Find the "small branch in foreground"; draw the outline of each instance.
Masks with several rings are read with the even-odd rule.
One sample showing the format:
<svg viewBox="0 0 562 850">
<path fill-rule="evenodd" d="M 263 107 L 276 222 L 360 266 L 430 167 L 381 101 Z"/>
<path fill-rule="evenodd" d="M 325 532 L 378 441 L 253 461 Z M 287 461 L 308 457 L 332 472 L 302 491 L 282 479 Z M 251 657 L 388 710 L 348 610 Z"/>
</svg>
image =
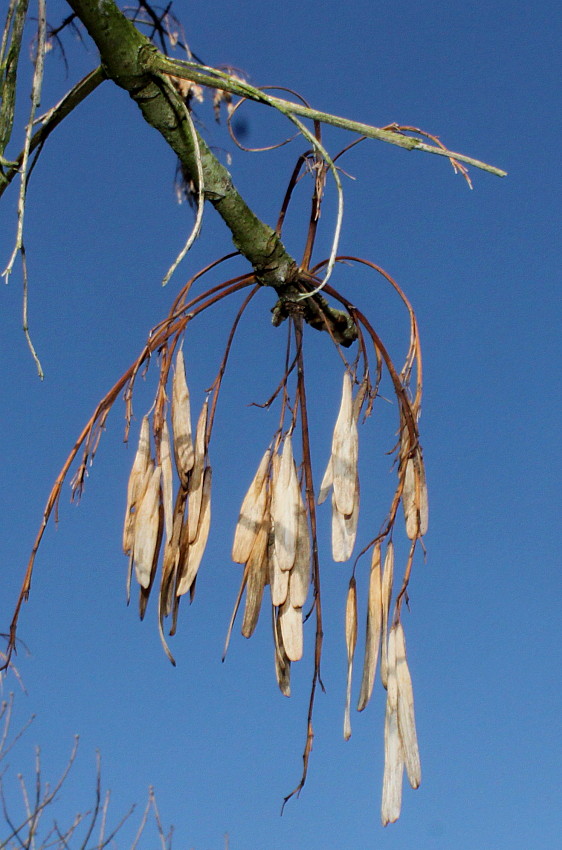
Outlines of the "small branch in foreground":
<svg viewBox="0 0 562 850">
<path fill-rule="evenodd" d="M 287 116 L 299 116 L 313 120 L 410 150 L 417 150 L 442 156 L 459 161 L 501 177 L 505 177 L 507 172 L 474 158 L 439 147 L 427 144 L 416 138 L 328 113 L 266 94 L 258 88 L 213 68 L 166 57 L 154 50 L 144 52 L 146 69 L 186 79 L 198 84 L 229 92 L 251 100 L 271 106 Z"/>
</svg>

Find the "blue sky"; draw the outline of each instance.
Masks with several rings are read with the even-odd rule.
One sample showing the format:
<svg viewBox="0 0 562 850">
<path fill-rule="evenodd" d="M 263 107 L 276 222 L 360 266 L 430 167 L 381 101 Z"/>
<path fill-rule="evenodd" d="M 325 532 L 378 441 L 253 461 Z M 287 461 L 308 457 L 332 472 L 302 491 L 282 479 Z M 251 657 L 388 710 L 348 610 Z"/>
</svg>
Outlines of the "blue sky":
<svg viewBox="0 0 562 850">
<path fill-rule="evenodd" d="M 341 250 L 379 263 L 400 282 L 417 311 L 424 357 L 424 399 L 421 431 L 428 476 L 431 513 L 426 562 L 416 561 L 405 622 L 424 777 L 419 791 L 405 790 L 401 820 L 384 830 L 380 824 L 384 702 L 380 682 L 368 710 L 354 717 L 351 741 L 342 741 L 346 664 L 343 622 L 349 567 L 331 562 L 327 513 L 320 512 L 325 621 L 324 678 L 328 693 L 317 696 L 314 745 L 306 787 L 279 818 L 281 800 L 299 780 L 312 658 L 312 631 L 306 632 L 306 659 L 294 666 L 293 697 L 284 700 L 276 687 L 267 612 L 250 642 L 235 634 L 226 663 L 221 665 L 222 644 L 241 575 L 229 555 L 240 502 L 277 422 L 277 415 L 247 406 L 270 395 L 281 374 L 286 334 L 270 326 L 271 293 L 262 292 L 239 329 L 210 449 L 214 473 L 213 524 L 193 606 L 184 605 L 173 647 L 179 666 L 173 670 L 160 649 L 153 603 L 143 624 L 125 603 L 126 560 L 120 550 L 126 483 L 134 452 L 123 446 L 123 408 L 115 405 L 79 507 L 69 506 L 69 487 L 64 488 L 58 528 L 50 527 L 39 554 L 30 599 L 21 613 L 20 636 L 30 649 L 16 659 L 28 693 L 16 695 L 17 718 L 38 717 L 11 760 L 14 771 L 31 769 L 34 743 L 41 744 L 47 776 L 60 770 L 78 732 L 81 752 L 60 802 L 62 813 L 90 805 L 98 748 L 115 818 L 154 785 L 163 821 L 176 827 L 175 847 L 220 850 L 228 832 L 231 850 L 378 849 L 456 850 L 554 848 L 560 837 L 561 746 L 559 479 L 560 363 L 559 227 L 557 74 L 561 14 L 555 2 L 415 3 L 326 2 L 314 9 L 293 0 L 272 7 L 250 0 L 232 3 L 175 2 L 193 50 L 210 64 L 241 67 L 255 85 L 278 84 L 299 90 L 316 107 L 381 126 L 395 121 L 437 133 L 449 147 L 508 170 L 506 180 L 472 170 L 472 193 L 445 160 L 365 141 L 341 163 L 349 174 Z M 0 491 L 1 630 L 6 629 L 51 483 L 97 401 L 137 355 L 149 329 L 164 316 L 181 284 L 204 263 L 230 250 L 229 233 L 209 208 L 202 235 L 167 288 L 159 283 L 192 224 L 190 209 L 174 203 L 174 158 L 124 94 L 106 83 L 50 138 L 31 181 L 26 222 L 31 331 L 46 373 L 39 383 L 21 331 L 21 284 L 18 271 L 1 291 L 2 484 Z M 307 146 L 298 141 L 271 154 L 241 154 L 202 107 L 203 132 L 222 157 L 231 152 L 233 181 L 259 215 L 273 224 L 294 160 Z M 362 506 L 359 539 L 370 540 L 387 510 L 395 410 L 381 401 L 361 435 Z M 339 401 L 341 368 L 325 336 L 309 331 L 306 346 L 316 480 L 322 476 Z M 381 282 L 356 269 L 339 266 L 332 282 L 366 312 L 398 358 L 407 343 L 407 320 Z M 192 396 L 197 407 L 216 372 L 235 303 L 194 321 L 185 343 Z M 69 74 L 55 54 L 49 55 L 42 107 L 47 108 L 96 63 L 93 48 L 84 49 L 67 35 Z M 264 107 L 245 105 L 249 144 L 258 146 L 279 138 L 285 129 Z M 9 258 L 15 230 L 16 192 L 2 197 L 1 265 Z M 305 232 L 304 205 L 297 202 L 284 234 L 288 249 L 300 252 Z M 331 195 L 323 212 L 317 258 L 328 252 L 335 205 Z M 137 424 L 152 402 L 155 374 L 150 371 L 136 401 Z M 333 153 L 351 140 L 344 132 L 328 130 L 324 140 Z M 48 14 L 52 24 L 68 13 L 64 2 L 52 0 Z M 365 600 L 365 564 L 358 576 L 360 606 Z M 356 666 L 362 662 L 363 613 Z"/>
</svg>

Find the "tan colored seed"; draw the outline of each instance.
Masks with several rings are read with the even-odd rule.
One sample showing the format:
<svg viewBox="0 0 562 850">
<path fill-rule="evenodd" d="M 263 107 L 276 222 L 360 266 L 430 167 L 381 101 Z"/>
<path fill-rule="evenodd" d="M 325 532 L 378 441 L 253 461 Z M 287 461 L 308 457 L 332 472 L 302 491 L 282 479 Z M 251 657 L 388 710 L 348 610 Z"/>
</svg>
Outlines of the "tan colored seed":
<svg viewBox="0 0 562 850">
<path fill-rule="evenodd" d="M 370 700 L 373 688 L 379 651 L 382 628 L 382 598 L 381 575 L 381 546 L 379 540 L 374 546 L 370 573 L 366 631 L 364 664 L 360 695 L 357 710 L 362 711 Z"/>
<path fill-rule="evenodd" d="M 333 560 L 337 562 L 343 562 L 348 560 L 351 556 L 354 546 L 356 537 L 359 511 L 359 483 L 357 478 L 355 490 L 355 503 L 353 512 L 349 517 L 342 515 L 337 507 L 335 499 L 335 493 L 332 494 L 332 550 Z"/>
<path fill-rule="evenodd" d="M 194 465 L 194 453 L 192 437 L 189 393 L 185 375 L 185 364 L 182 350 L 180 349 L 177 354 L 172 386 L 172 402 L 171 409 L 174 444 L 174 452 L 177 470 L 181 481 L 186 486 L 189 473 Z"/>
<path fill-rule="evenodd" d="M 188 490 L 188 537 L 189 543 L 193 542 L 197 536 L 203 491 L 203 482 L 205 470 L 206 452 L 206 432 L 208 408 L 208 401 L 206 400 L 203 405 L 197 424 L 194 454 L 194 463 L 189 477 Z"/>
<path fill-rule="evenodd" d="M 173 499 L 173 474 L 170 444 L 170 437 L 167 423 L 164 419 L 162 430 L 160 449 L 160 456 L 162 472 L 162 497 L 166 538 L 167 541 L 171 539 L 173 530 L 173 516 L 174 512 Z"/>
<path fill-rule="evenodd" d="M 398 624 L 395 630 L 396 673 L 398 697 L 397 709 L 398 713 L 398 724 L 406 770 L 411 787 L 415 789 L 421 784 L 421 767 L 415 722 L 413 690 L 411 678 L 406 658 L 406 650 L 404 633 L 402 625 Z"/>
<path fill-rule="evenodd" d="M 282 570 L 277 557 L 274 534 L 270 527 L 268 538 L 268 557 L 269 579 L 272 605 L 279 606 L 283 604 L 287 598 L 288 592 L 290 571 Z"/>
<path fill-rule="evenodd" d="M 247 638 L 251 637 L 257 624 L 261 607 L 265 582 L 268 570 L 267 555 L 267 548 L 269 532 L 268 522 L 262 520 L 260 528 L 256 536 L 253 547 L 247 562 L 246 600 L 243 621 L 241 629 L 242 635 Z"/>
<path fill-rule="evenodd" d="M 285 651 L 278 616 L 275 608 L 272 608 L 272 618 L 274 642 L 274 657 L 276 677 L 279 688 L 284 696 L 290 697 L 291 693 L 290 684 L 290 673 L 291 663 Z"/>
<path fill-rule="evenodd" d="M 403 771 L 404 765 L 403 756 L 398 724 L 398 696 L 396 671 L 395 629 L 393 627 L 389 633 L 387 654 L 388 664 L 387 697 L 385 719 L 385 758 L 383 780 L 383 788 L 381 810 L 381 819 L 384 826 L 399 819 L 401 808 Z"/>
<path fill-rule="evenodd" d="M 303 607 L 308 595 L 311 567 L 311 548 L 309 532 L 306 509 L 299 492 L 299 505 L 297 535 L 297 540 L 294 565 L 290 573 L 289 586 L 289 592 L 291 603 L 294 607 Z"/>
<path fill-rule="evenodd" d="M 144 589 L 149 587 L 159 528 L 159 510 L 161 469 L 158 465 L 153 472 L 137 513 L 135 522 L 133 552 L 136 576 L 139 583 Z"/>
<path fill-rule="evenodd" d="M 358 457 L 358 438 L 357 425 L 353 415 L 353 405 L 351 379 L 346 371 L 343 381 L 342 399 L 333 435 L 331 456 L 333 479 L 333 494 L 338 511 L 345 516 L 351 516 L 356 506 L 357 467 Z"/>
<path fill-rule="evenodd" d="M 290 661 L 295 662 L 301 659 L 303 652 L 303 624 L 302 609 L 293 607 L 288 597 L 279 610 L 279 622 L 285 650 L 287 656 Z"/>
<path fill-rule="evenodd" d="M 142 421 L 137 449 L 128 482 L 127 491 L 127 502 L 123 534 L 123 549 L 125 554 L 129 554 L 133 545 L 135 515 L 144 494 L 148 480 L 146 475 L 150 462 L 150 432 L 148 416 L 145 416 Z"/>
<path fill-rule="evenodd" d="M 207 543 L 211 519 L 211 492 L 212 472 L 211 467 L 207 467 L 204 472 L 201 490 L 201 500 L 199 516 L 199 525 L 194 540 L 190 542 L 182 556 L 186 559 L 181 566 L 181 572 L 176 593 L 177 597 L 190 590 L 197 575 L 199 568 Z"/>
<path fill-rule="evenodd" d="M 344 739 L 348 740 L 351 736 L 350 710 L 353 662 L 356 645 L 357 635 L 357 608 L 356 579 L 352 577 L 349 584 L 348 592 L 346 602 L 345 627 L 345 631 L 347 654 L 347 677 L 346 700 L 344 719 Z"/>
<path fill-rule="evenodd" d="M 387 544 L 382 581 L 382 633 L 381 656 L 381 680 L 384 687 L 387 689 L 388 669 L 387 635 L 390 604 L 392 595 L 394 562 L 394 547 L 391 539 Z"/>
<path fill-rule="evenodd" d="M 246 563 L 254 545 L 255 539 L 262 524 L 267 504 L 267 478 L 271 453 L 269 448 L 263 456 L 253 480 L 243 500 L 235 532 L 232 550 L 232 560 L 237 563 Z"/>
<path fill-rule="evenodd" d="M 298 515 L 298 497 L 299 486 L 293 456 L 291 434 L 286 436 L 278 471 L 273 467 L 274 472 L 272 486 L 271 514 L 274 534 L 274 542 L 277 562 L 281 570 L 290 571 L 295 561 Z"/>
</svg>

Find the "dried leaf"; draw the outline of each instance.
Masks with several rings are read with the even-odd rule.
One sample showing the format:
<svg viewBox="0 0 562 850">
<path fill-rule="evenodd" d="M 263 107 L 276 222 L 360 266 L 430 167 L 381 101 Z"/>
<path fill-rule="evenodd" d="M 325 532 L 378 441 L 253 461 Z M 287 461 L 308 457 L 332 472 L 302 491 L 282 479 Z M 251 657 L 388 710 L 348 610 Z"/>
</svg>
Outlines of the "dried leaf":
<svg viewBox="0 0 562 850">
<path fill-rule="evenodd" d="M 333 560 L 337 562 L 344 562 L 350 558 L 354 547 L 356 537 L 359 511 L 359 483 L 357 479 L 355 491 L 356 499 L 354 509 L 351 515 L 347 517 L 341 514 L 337 507 L 335 499 L 335 493 L 332 494 L 332 548 Z"/>
<path fill-rule="evenodd" d="M 389 632 L 387 653 L 388 665 L 387 694 L 385 721 L 385 756 L 381 813 L 382 822 L 384 826 L 399 819 L 401 808 L 403 771 L 404 765 L 403 756 L 398 724 L 398 696 L 396 671 L 395 631 L 393 627 Z"/>
<path fill-rule="evenodd" d="M 381 657 L 381 680 L 384 687 L 387 688 L 388 672 L 387 643 L 386 639 L 391 598 L 392 594 L 394 563 L 394 547 L 391 539 L 387 544 L 382 581 L 382 634 Z"/>
<path fill-rule="evenodd" d="M 148 486 L 140 504 L 135 521 L 133 552 L 136 576 L 140 585 L 145 588 L 149 587 L 154 556 L 158 537 L 159 525 L 159 507 L 161 468 L 157 465 L 152 474 Z"/>
<path fill-rule="evenodd" d="M 174 442 L 174 453 L 178 474 L 183 485 L 187 487 L 188 477 L 194 463 L 194 452 L 192 438 L 189 392 L 187 386 L 183 353 L 181 348 L 177 354 L 172 386 L 172 400 L 171 411 Z"/>
<path fill-rule="evenodd" d="M 356 489 L 357 485 L 358 439 L 357 425 L 353 415 L 353 405 L 351 379 L 346 371 L 343 381 L 342 399 L 333 435 L 331 456 L 333 476 L 333 494 L 338 511 L 345 516 L 350 516 L 357 507 Z"/>
<path fill-rule="evenodd" d="M 173 516 L 174 512 L 173 497 L 173 476 L 172 463 L 170 449 L 170 437 L 167 423 L 164 419 L 162 430 L 160 448 L 160 463 L 162 470 L 162 498 L 164 514 L 164 522 L 167 541 L 171 539 L 173 530 Z"/>
<path fill-rule="evenodd" d="M 198 532 L 200 511 L 203 492 L 203 481 L 205 469 L 206 451 L 206 431 L 208 407 L 207 399 L 203 405 L 197 425 L 194 453 L 194 463 L 189 477 L 188 490 L 188 542 L 193 543 Z"/>
<path fill-rule="evenodd" d="M 137 449 L 128 482 L 127 491 L 127 502 L 123 534 L 123 549 L 125 554 L 129 554 L 133 546 L 134 530 L 136 512 L 144 494 L 148 480 L 146 474 L 150 464 L 150 432 L 148 416 L 145 416 L 142 421 Z"/>
<path fill-rule="evenodd" d="M 287 656 L 289 660 L 295 662 L 301 659 L 303 652 L 303 617 L 301 608 L 294 608 L 291 603 L 288 597 L 279 610 L 279 622 L 285 650 Z"/>
<path fill-rule="evenodd" d="M 181 571 L 176 593 L 178 597 L 189 590 L 197 574 L 207 543 L 211 518 L 211 493 L 212 471 L 210 466 L 204 472 L 202 487 L 201 507 L 199 518 L 199 525 L 195 538 L 186 548 L 185 559 L 181 565 Z M 187 507 L 190 508 L 190 502 Z"/>
<path fill-rule="evenodd" d="M 419 787 L 421 780 L 421 768 L 415 722 L 414 703 L 412 682 L 406 658 L 405 636 L 402 626 L 399 622 L 395 629 L 396 674 L 398 697 L 397 711 L 399 732 L 401 740 L 404 760 L 409 781 L 412 788 Z"/>
<path fill-rule="evenodd" d="M 248 559 L 264 517 L 267 501 L 267 478 L 271 453 L 268 448 L 263 457 L 253 480 L 243 500 L 235 532 L 232 550 L 232 560 L 237 563 L 246 563 Z"/>
<path fill-rule="evenodd" d="M 349 584 L 348 592 L 346 601 L 345 630 L 347 654 L 347 678 L 346 701 L 344 717 L 344 739 L 348 740 L 351 735 L 350 712 L 353 660 L 356 646 L 357 634 L 357 608 L 356 579 L 352 577 Z"/>
<path fill-rule="evenodd" d="M 249 638 L 253 633 L 258 621 L 268 569 L 267 557 L 268 549 L 269 523 L 262 519 L 261 525 L 257 535 L 247 563 L 246 597 L 244 615 L 241 630 L 243 636 Z"/>
<path fill-rule="evenodd" d="M 382 598 L 381 575 L 381 548 L 379 541 L 374 546 L 370 573 L 366 631 L 364 664 L 360 695 L 357 710 L 362 711 L 368 703 L 372 693 L 376 671 L 382 628 Z"/>
</svg>

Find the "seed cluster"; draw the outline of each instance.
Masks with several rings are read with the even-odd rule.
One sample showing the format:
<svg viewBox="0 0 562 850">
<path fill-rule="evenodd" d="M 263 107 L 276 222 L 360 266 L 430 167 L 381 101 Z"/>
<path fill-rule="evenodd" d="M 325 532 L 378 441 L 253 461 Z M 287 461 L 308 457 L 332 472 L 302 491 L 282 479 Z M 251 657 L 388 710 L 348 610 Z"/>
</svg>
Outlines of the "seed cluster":
<svg viewBox="0 0 562 850">
<path fill-rule="evenodd" d="M 208 457 L 206 432 L 209 402 L 204 402 L 198 421 L 194 440 L 192 436 L 189 393 L 186 380 L 183 353 L 180 348 L 177 355 L 172 385 L 171 417 L 172 421 L 173 451 L 179 486 L 175 501 L 173 497 L 173 468 L 171 456 L 171 440 L 166 419 L 154 426 L 157 460 L 151 459 L 149 418 L 145 416 L 142 422 L 138 446 L 129 479 L 123 538 L 123 550 L 129 557 L 128 589 L 133 569 L 140 588 L 140 614 L 144 616 L 149 595 L 156 575 L 161 545 L 164 539 L 164 549 L 158 605 L 160 634 L 167 656 L 175 663 L 163 635 L 163 619 L 171 614 L 173 618 L 170 634 L 175 632 L 180 597 L 189 592 L 193 595 L 197 576 L 208 538 L 211 518 L 211 493 L 212 471 Z"/>
</svg>

